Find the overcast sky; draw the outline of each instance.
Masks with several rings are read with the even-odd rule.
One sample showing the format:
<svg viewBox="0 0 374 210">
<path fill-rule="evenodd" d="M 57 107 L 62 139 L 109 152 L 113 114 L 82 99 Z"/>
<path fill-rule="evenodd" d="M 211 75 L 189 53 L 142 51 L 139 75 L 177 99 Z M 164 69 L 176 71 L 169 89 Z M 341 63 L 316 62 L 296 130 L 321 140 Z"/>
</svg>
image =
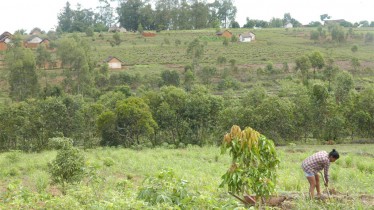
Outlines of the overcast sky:
<svg viewBox="0 0 374 210">
<path fill-rule="evenodd" d="M 351 22 L 357 22 L 363 20 L 374 21 L 374 0 L 357 0 L 355 1 L 341 0 L 254 0 L 234 0 L 238 10 L 236 19 L 241 26 L 246 22 L 246 17 L 253 19 L 259 19 L 269 21 L 272 17 L 283 18 L 284 13 L 290 13 L 292 17 L 299 21 L 303 24 L 307 24 L 312 21 L 319 21 L 321 14 L 327 13 L 334 19 L 344 19 Z M 1 0 L 0 9 L 1 7 L 0 18 L 0 34 L 5 31 L 13 32 L 18 29 L 26 29 L 28 32 L 35 27 L 39 27 L 43 30 L 47 31 L 56 27 L 57 23 L 57 16 L 68 0 Z M 69 0 L 70 3 L 75 10 L 77 3 L 81 4 L 83 8 L 95 8 L 98 4 L 99 0 Z"/>
</svg>

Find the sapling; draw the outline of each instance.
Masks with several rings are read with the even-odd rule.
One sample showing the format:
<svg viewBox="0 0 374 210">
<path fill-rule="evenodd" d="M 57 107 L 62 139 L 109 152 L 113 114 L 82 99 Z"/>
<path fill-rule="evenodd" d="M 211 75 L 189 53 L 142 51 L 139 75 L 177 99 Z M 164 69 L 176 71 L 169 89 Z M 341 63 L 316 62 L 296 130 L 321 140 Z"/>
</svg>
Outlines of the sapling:
<svg viewBox="0 0 374 210">
<path fill-rule="evenodd" d="M 279 163 L 275 147 L 273 142 L 255 130 L 249 127 L 245 128 L 242 132 L 239 126 L 234 125 L 231 129 L 231 132 L 226 134 L 221 148 L 223 154 L 228 150 L 230 155 L 232 158 L 232 164 L 228 171 L 222 176 L 223 180 L 220 187 L 227 185 L 228 191 L 232 194 L 254 194 L 258 197 L 268 197 L 275 192 L 276 175 L 276 170 Z"/>
</svg>

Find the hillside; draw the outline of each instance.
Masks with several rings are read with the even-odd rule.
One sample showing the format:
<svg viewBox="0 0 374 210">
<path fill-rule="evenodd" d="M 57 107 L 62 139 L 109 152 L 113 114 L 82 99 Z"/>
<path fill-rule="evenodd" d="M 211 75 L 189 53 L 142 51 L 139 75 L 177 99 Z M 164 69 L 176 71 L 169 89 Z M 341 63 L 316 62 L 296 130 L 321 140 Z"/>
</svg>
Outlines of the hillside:
<svg viewBox="0 0 374 210">
<path fill-rule="evenodd" d="M 144 75 L 158 77 L 163 70 L 176 70 L 183 74 L 185 66 L 191 65 L 193 59 L 187 56 L 188 44 L 197 37 L 204 46 L 203 54 L 200 60 L 200 69 L 206 66 L 217 68 L 218 72 L 212 82 L 218 83 L 223 74 L 230 75 L 238 80 L 242 87 L 249 88 L 256 84 L 261 84 L 272 92 L 278 89 L 282 79 L 295 76 L 294 63 L 299 56 L 309 54 L 315 51 L 321 52 L 325 59 L 332 58 L 340 69 L 350 71 L 354 76 L 358 88 L 373 83 L 374 55 L 372 51 L 374 47 L 374 43 L 364 43 L 364 35 L 373 29 L 355 28 L 352 36 L 347 36 L 346 42 L 338 43 L 331 41 L 331 37 L 316 42 L 310 39 L 310 32 L 316 28 L 296 28 L 294 29 L 262 29 L 252 30 L 256 35 L 256 40 L 249 43 L 229 42 L 228 46 L 223 45 L 223 39 L 215 35 L 215 29 L 180 31 L 162 31 L 154 37 L 144 37 L 137 33 L 126 32 L 120 34 L 122 41 L 120 45 L 112 47 L 109 42 L 113 37 L 113 33 L 95 33 L 93 37 L 88 37 L 84 34 L 77 34 L 87 40 L 92 50 L 92 59 L 99 64 L 109 56 L 114 56 L 122 60 L 125 66 L 122 70 L 127 72 L 132 75 Z M 61 81 L 61 70 L 48 70 L 48 80 L 53 83 Z M 258 68 L 263 69 L 270 65 L 278 74 L 258 74 Z M 5 83 L 6 77 L 3 71 L 1 78 L 1 92 L 5 94 L 7 87 Z M 354 71 L 351 62 L 351 58 L 357 58 L 360 64 L 359 71 Z M 231 31 L 235 37 L 250 30 L 244 29 L 232 29 Z M 230 71 L 230 61 L 234 61 L 235 71 Z M 355 44 L 358 48 L 357 53 L 350 50 Z M 224 57 L 224 61 L 218 64 L 217 60 Z M 71 34 L 64 34 L 63 37 L 71 36 Z M 285 71 L 285 65 L 290 69 Z M 0 63 L 4 62 L 2 57 Z"/>
</svg>

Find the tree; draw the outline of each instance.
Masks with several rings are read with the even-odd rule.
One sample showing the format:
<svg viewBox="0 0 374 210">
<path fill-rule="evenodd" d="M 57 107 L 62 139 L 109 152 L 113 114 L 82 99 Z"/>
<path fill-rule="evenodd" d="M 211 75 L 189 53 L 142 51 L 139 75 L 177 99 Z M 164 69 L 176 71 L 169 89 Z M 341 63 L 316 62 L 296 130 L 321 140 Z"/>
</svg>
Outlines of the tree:
<svg viewBox="0 0 374 210">
<path fill-rule="evenodd" d="M 210 85 L 212 82 L 213 77 L 216 75 L 217 71 L 216 67 L 212 67 L 206 66 L 201 70 L 201 74 L 200 77 L 202 82 L 206 85 Z"/>
<path fill-rule="evenodd" d="M 188 3 L 187 0 L 181 0 L 180 5 L 178 9 L 178 14 L 177 24 L 179 29 L 181 30 L 185 30 L 192 29 L 193 25 L 192 24 L 192 17 L 191 19 L 192 11 L 191 7 Z"/>
<path fill-rule="evenodd" d="M 140 10 L 143 6 L 144 5 L 142 0 L 126 0 L 128 1 L 121 2 L 119 8 L 118 6 L 117 11 L 119 18 L 118 22 L 119 20 L 120 25 L 128 30 L 135 31 L 137 30 L 138 25 L 140 22 Z"/>
<path fill-rule="evenodd" d="M 58 28 L 64 32 L 70 32 L 72 31 L 72 27 L 73 17 L 74 16 L 73 11 L 70 7 L 70 3 L 68 2 L 66 2 L 66 4 L 63 10 L 58 16 Z"/>
<path fill-rule="evenodd" d="M 312 67 L 313 67 L 314 75 L 314 80 L 316 77 L 316 69 L 320 69 L 319 70 L 323 68 L 325 64 L 324 58 L 323 57 L 321 53 L 317 51 L 314 52 L 308 56 Z"/>
<path fill-rule="evenodd" d="M 172 71 L 166 70 L 162 72 L 161 75 L 162 80 L 160 86 L 166 85 L 167 86 L 172 85 L 178 87 L 180 84 L 180 80 L 179 75 L 177 71 Z"/>
<path fill-rule="evenodd" d="M 113 47 L 114 45 L 119 46 L 122 42 L 122 40 L 119 33 L 117 32 L 116 31 L 113 35 L 113 41 L 111 43 Z"/>
<path fill-rule="evenodd" d="M 156 30 L 155 21 L 155 12 L 152 8 L 151 4 L 148 4 L 139 9 L 140 16 L 140 20 L 139 24 L 141 24 L 143 28 L 143 29 L 148 30 Z"/>
<path fill-rule="evenodd" d="M 311 133 L 313 125 L 312 118 L 312 107 L 307 87 L 301 85 L 297 85 L 295 88 L 295 95 L 290 99 L 294 105 L 293 110 L 294 122 L 293 122 L 295 134 L 295 139 L 299 139 L 304 138 L 305 143 L 307 139 L 309 134 Z"/>
<path fill-rule="evenodd" d="M 358 51 L 358 46 L 357 45 L 353 45 L 351 49 L 352 52 L 354 53 Z"/>
<path fill-rule="evenodd" d="M 195 0 L 191 6 L 191 16 L 190 16 L 193 30 L 194 29 L 198 29 L 205 28 L 208 26 L 209 20 L 209 9 L 208 5 L 203 2 Z"/>
<path fill-rule="evenodd" d="M 192 85 L 194 84 L 195 79 L 195 75 L 193 71 L 191 70 L 187 70 L 184 74 L 184 85 L 186 90 L 189 91 L 192 89 Z"/>
<path fill-rule="evenodd" d="M 91 69 L 93 66 L 90 56 L 90 48 L 87 43 L 81 40 L 77 37 L 72 38 L 64 38 L 59 41 L 57 53 L 61 60 L 62 64 L 66 68 L 64 72 L 65 78 L 63 82 L 63 87 L 64 85 L 66 91 L 73 94 L 90 94 L 92 82 L 93 82 L 91 73 Z"/>
<path fill-rule="evenodd" d="M 274 17 L 270 20 L 269 25 L 269 27 L 276 28 L 280 28 L 284 26 L 284 22 L 283 20 L 279 18 L 274 18 Z"/>
<path fill-rule="evenodd" d="M 115 22 L 115 18 L 113 12 L 114 12 L 113 9 L 110 4 L 109 0 L 99 0 L 99 4 L 101 4 L 96 8 L 98 9 L 98 13 L 96 19 L 97 23 L 101 23 L 106 27 L 102 29 L 106 29 L 112 26 Z M 95 31 L 99 32 L 103 31 L 99 28 L 95 26 Z"/>
<path fill-rule="evenodd" d="M 291 139 L 294 135 L 294 127 L 293 104 L 287 99 L 283 99 L 276 97 L 269 97 L 264 100 L 259 106 L 254 109 L 254 113 L 257 115 L 251 120 L 256 122 L 256 126 L 260 132 L 261 131 L 268 136 L 273 139 Z"/>
<path fill-rule="evenodd" d="M 190 132 L 189 133 L 188 139 L 191 139 L 187 143 L 197 144 L 202 146 L 205 143 L 212 143 L 208 140 L 212 135 L 218 125 L 218 115 L 222 108 L 222 103 L 223 101 L 221 97 L 211 95 L 208 91 L 204 86 L 195 85 L 186 100 L 184 115 L 189 125 Z"/>
<path fill-rule="evenodd" d="M 20 101 L 37 96 L 39 90 L 38 77 L 36 71 L 36 63 L 35 58 L 33 52 L 29 49 L 24 48 L 16 46 L 12 48 L 7 52 L 5 60 L 9 71 L 9 77 L 8 81 L 10 86 L 10 96 L 13 100 Z"/>
<path fill-rule="evenodd" d="M 344 31 L 342 27 L 338 25 L 334 25 L 333 27 L 332 25 L 331 34 L 332 40 L 337 42 L 340 43 L 345 41 L 345 36 Z"/>
<path fill-rule="evenodd" d="M 359 58 L 352 58 L 351 61 L 351 65 L 354 71 L 357 72 L 357 71 L 361 65 L 358 59 Z"/>
<path fill-rule="evenodd" d="M 45 80 L 45 84 L 47 87 L 48 82 L 47 81 L 47 72 L 45 68 L 45 65 L 48 64 L 48 66 L 51 66 L 51 53 L 47 50 L 45 45 L 43 44 L 41 45 L 39 45 L 36 51 L 36 65 L 40 70 L 40 68 L 44 68 L 45 70 L 45 76 L 44 74 Z"/>
<path fill-rule="evenodd" d="M 228 150 L 230 150 L 231 162 L 232 163 L 230 168 L 222 177 L 222 182 L 219 187 L 227 186 L 229 192 L 233 194 L 254 194 L 261 199 L 264 197 L 268 197 L 275 192 L 276 176 L 277 178 L 276 169 L 280 161 L 277 156 L 274 143 L 265 136 L 250 127 L 246 127 L 242 132 L 239 126 L 235 125 L 231 127 L 231 132 L 224 135 L 223 142 L 221 148 L 221 153 L 223 154 Z"/>
<path fill-rule="evenodd" d="M 219 4 L 218 13 L 217 13 L 222 25 L 224 28 L 228 28 L 230 23 L 235 20 L 237 9 L 234 5 L 233 2 L 233 0 L 218 0 Z"/>
<path fill-rule="evenodd" d="M 321 16 L 320 14 L 320 20 L 322 21 L 326 21 L 324 20 L 329 19 L 332 17 L 327 14 L 322 14 Z"/>
<path fill-rule="evenodd" d="M 143 27 L 141 23 L 139 23 L 137 30 L 141 35 L 144 31 Z"/>
<path fill-rule="evenodd" d="M 351 74 L 345 71 L 342 71 L 337 74 L 334 84 L 335 82 L 335 87 L 334 89 L 336 101 L 338 104 L 343 103 L 347 100 L 349 96 L 349 92 L 353 89 L 354 85 L 354 83 L 353 78 Z"/>
<path fill-rule="evenodd" d="M 140 136 L 143 135 L 148 136 L 154 133 L 154 131 L 157 127 L 157 123 L 153 119 L 150 109 L 146 103 L 140 98 L 130 97 L 126 99 L 117 103 L 116 110 L 116 124 L 117 130 L 121 140 L 124 146 L 128 147 L 136 144 L 140 144 Z"/>
<path fill-rule="evenodd" d="M 243 28 L 252 28 L 256 27 L 265 28 L 269 27 L 269 23 L 267 21 L 261 20 L 249 19 L 247 16 L 246 20 L 246 24 L 243 25 Z"/>
<path fill-rule="evenodd" d="M 318 31 L 314 30 L 310 32 L 310 39 L 314 41 L 315 43 L 319 40 L 320 34 Z"/>
<path fill-rule="evenodd" d="M 56 138 L 52 141 L 65 141 L 61 144 L 64 146 L 58 150 L 57 154 L 56 159 L 48 164 L 49 168 L 49 172 L 54 183 L 62 184 L 62 191 L 65 195 L 66 191 L 65 188 L 67 183 L 72 183 L 81 181 L 84 177 L 84 173 L 85 159 L 82 153 L 79 149 L 73 147 L 71 139 L 63 138 Z"/>
<path fill-rule="evenodd" d="M 322 26 L 321 22 L 317 21 L 312 21 L 307 25 L 310 27 L 318 27 Z"/>
<path fill-rule="evenodd" d="M 311 63 L 309 58 L 306 56 L 302 56 L 298 58 L 297 57 L 296 62 L 295 60 L 296 65 L 295 69 L 301 71 L 303 83 L 306 84 L 308 83 L 308 71 L 311 67 Z"/>
<path fill-rule="evenodd" d="M 310 96 L 311 97 L 312 113 L 313 131 L 313 135 L 315 138 L 319 138 L 323 137 L 325 130 L 328 117 L 329 113 L 328 108 L 328 102 L 329 94 L 328 89 L 323 85 L 318 83 L 313 85 Z"/>
<path fill-rule="evenodd" d="M 236 21 L 232 21 L 230 24 L 230 28 L 240 28 L 240 26 L 238 22 Z M 233 37 L 235 37 L 234 35 Z"/>
<path fill-rule="evenodd" d="M 187 54 L 191 59 L 192 57 L 192 65 L 193 69 L 195 69 L 199 67 L 200 60 L 202 57 L 204 53 L 204 45 L 200 43 L 199 39 L 195 38 L 192 42 L 189 43 L 187 50 Z"/>
<path fill-rule="evenodd" d="M 334 60 L 330 58 L 329 60 L 328 58 L 327 65 L 325 67 L 323 72 L 325 80 L 329 81 L 328 82 L 328 90 L 331 90 L 331 83 L 334 79 L 336 75 L 339 71 L 339 67 L 335 66 L 334 65 Z"/>
</svg>

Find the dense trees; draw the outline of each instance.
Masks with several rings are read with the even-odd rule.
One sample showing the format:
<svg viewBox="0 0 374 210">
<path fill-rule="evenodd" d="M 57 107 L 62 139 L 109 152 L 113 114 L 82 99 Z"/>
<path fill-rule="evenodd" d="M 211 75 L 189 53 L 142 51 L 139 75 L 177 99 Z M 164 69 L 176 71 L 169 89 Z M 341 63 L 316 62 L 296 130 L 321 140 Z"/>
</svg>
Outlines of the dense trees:
<svg viewBox="0 0 374 210">
<path fill-rule="evenodd" d="M 154 1 L 154 9 L 149 0 L 128 0 L 126 1 L 121 1 L 115 11 L 118 16 L 118 21 L 121 26 L 131 31 L 137 31 L 140 24 L 146 30 L 187 29 L 213 28 L 222 27 L 238 26 L 237 22 L 235 22 L 235 18 L 237 10 L 232 0 L 217 0 L 212 3 L 208 3 L 204 1 L 172 0 L 158 0 Z M 95 10 L 89 9 L 82 9 L 78 3 L 76 10 L 72 8 L 68 1 L 65 6 L 58 15 L 58 30 L 65 32 L 85 32 L 89 27 L 97 31 L 104 31 L 114 24 L 116 15 L 108 0 L 99 0 L 100 4 Z"/>
<path fill-rule="evenodd" d="M 91 93 L 91 86 L 93 82 L 92 73 L 92 69 L 93 65 L 94 65 L 90 59 L 90 48 L 87 43 L 77 37 L 71 38 L 64 38 L 59 40 L 57 53 L 61 60 L 62 64 L 65 68 L 65 78 L 63 82 L 64 87 L 66 92 L 74 94 L 83 94 L 83 95 Z"/>
<path fill-rule="evenodd" d="M 38 79 L 36 71 L 36 61 L 33 52 L 29 49 L 24 48 L 15 44 L 15 46 L 8 51 L 6 55 L 6 60 L 9 71 L 9 79 L 8 79 L 10 87 L 10 96 L 13 100 L 20 101 L 33 97 L 37 96 L 39 89 Z"/>
</svg>

